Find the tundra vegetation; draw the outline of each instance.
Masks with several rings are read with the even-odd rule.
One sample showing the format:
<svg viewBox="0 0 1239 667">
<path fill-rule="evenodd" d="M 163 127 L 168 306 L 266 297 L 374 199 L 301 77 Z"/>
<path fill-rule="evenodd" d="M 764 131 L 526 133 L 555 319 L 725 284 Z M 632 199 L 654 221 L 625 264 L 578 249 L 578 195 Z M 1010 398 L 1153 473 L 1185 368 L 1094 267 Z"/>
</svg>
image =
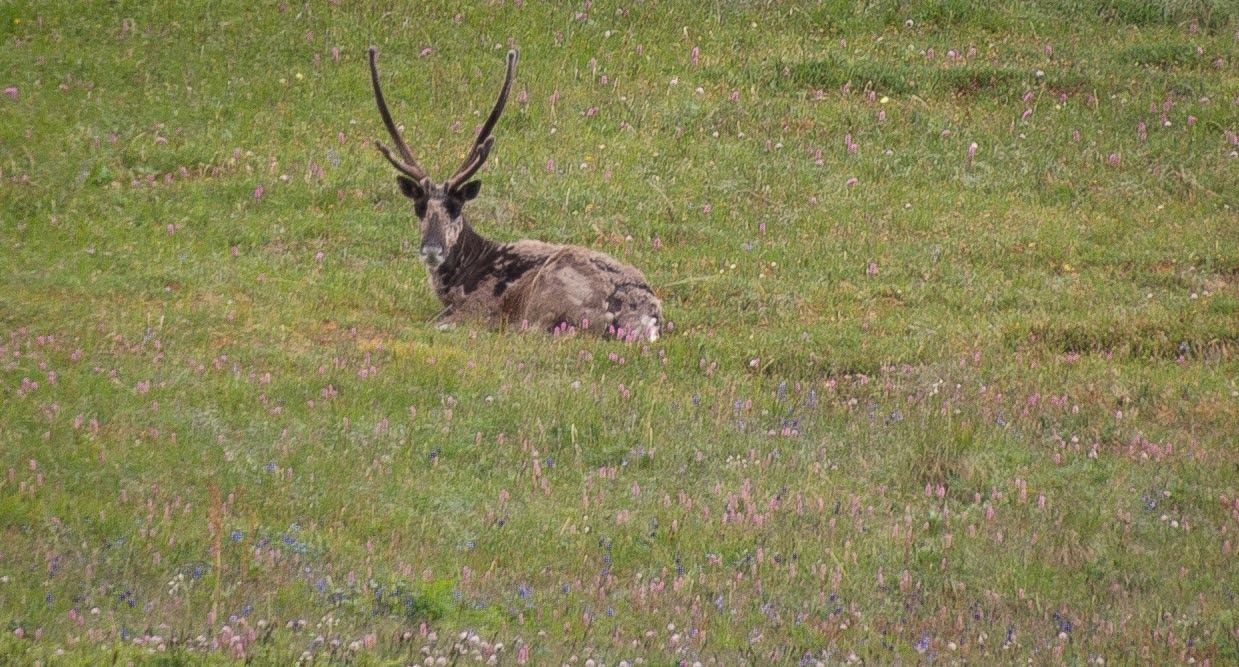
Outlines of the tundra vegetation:
<svg viewBox="0 0 1239 667">
<path fill-rule="evenodd" d="M 400 3 L 37 3 L 0 3 L 0 627 L 0 661 L 24 664 L 533 664 L 1234 664 L 1239 661 L 1239 449 L 1239 10 L 1224 0 L 758 2 Z M 372 142 L 384 137 L 366 71 L 368 45 L 380 48 L 390 109 L 427 172 L 450 175 L 487 115 L 504 53 L 520 48 L 520 70 L 468 215 L 489 238 L 583 245 L 640 268 L 663 303 L 666 326 L 653 344 L 465 326 L 439 331 L 411 208 Z"/>
</svg>

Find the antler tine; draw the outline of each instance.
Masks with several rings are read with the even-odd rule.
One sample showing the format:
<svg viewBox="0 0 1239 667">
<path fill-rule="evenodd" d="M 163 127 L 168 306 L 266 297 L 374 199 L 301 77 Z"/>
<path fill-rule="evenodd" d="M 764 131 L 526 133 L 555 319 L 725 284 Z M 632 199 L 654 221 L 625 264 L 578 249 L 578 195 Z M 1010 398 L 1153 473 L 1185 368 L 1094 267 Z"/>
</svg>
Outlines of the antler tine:
<svg viewBox="0 0 1239 667">
<path fill-rule="evenodd" d="M 378 49 L 372 45 L 369 49 L 369 64 L 375 99 L 384 124 L 395 145 L 402 159 L 396 159 L 388 148 L 376 139 L 375 146 L 394 167 L 402 173 L 420 183 L 427 177 L 425 170 L 419 165 L 397 129 L 389 111 L 382 92 L 377 67 Z"/>
<path fill-rule="evenodd" d="M 374 144 L 376 148 L 389 162 L 398 171 L 412 179 L 419 184 L 426 179 L 426 175 L 416 169 L 412 169 L 404 162 L 392 154 L 389 148 L 380 141 L 375 140 Z"/>
<path fill-rule="evenodd" d="M 452 178 L 447 183 L 444 190 L 451 191 L 465 182 L 475 174 L 485 162 L 494 144 L 495 137 L 489 136 L 481 143 L 475 146 Z"/>
<path fill-rule="evenodd" d="M 519 54 L 518 50 L 513 49 L 508 52 L 505 79 L 495 105 L 478 134 L 464 162 L 447 182 L 446 190 L 451 191 L 469 179 L 484 163 L 493 145 L 494 138 L 491 133 L 503 111 L 510 91 Z"/>
</svg>

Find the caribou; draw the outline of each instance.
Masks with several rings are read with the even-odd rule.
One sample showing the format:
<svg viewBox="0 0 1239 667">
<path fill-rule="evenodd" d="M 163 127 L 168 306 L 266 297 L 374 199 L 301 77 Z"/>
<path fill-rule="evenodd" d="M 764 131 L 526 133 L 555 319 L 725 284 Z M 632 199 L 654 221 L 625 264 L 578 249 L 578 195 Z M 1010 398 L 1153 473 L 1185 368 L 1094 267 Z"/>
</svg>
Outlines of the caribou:
<svg viewBox="0 0 1239 667">
<path fill-rule="evenodd" d="M 550 332 L 581 332 L 627 340 L 657 341 L 663 320 L 661 302 L 639 270 L 604 253 L 580 246 L 555 244 L 529 239 L 503 243 L 490 240 L 474 230 L 464 217 L 463 206 L 478 196 L 482 184 L 474 177 L 492 151 L 495 137 L 491 134 L 504 109 L 513 81 L 519 53 L 514 49 L 507 53 L 506 74 L 498 99 L 457 171 L 444 182 L 435 184 L 405 142 L 391 116 L 381 88 L 377 64 L 378 49 L 369 48 L 369 65 L 375 100 L 396 152 L 376 139 L 375 148 L 396 169 L 399 191 L 410 200 L 419 223 L 420 257 L 428 273 L 430 284 L 443 305 L 436 322 L 444 329 L 466 322 L 476 322 L 493 329 L 538 329 Z"/>
</svg>

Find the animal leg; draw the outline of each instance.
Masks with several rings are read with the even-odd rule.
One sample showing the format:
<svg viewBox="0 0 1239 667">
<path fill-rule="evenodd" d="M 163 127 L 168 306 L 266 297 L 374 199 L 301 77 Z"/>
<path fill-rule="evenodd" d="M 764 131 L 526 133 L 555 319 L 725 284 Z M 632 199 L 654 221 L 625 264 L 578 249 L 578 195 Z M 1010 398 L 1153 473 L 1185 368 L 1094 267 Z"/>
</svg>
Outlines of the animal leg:
<svg viewBox="0 0 1239 667">
<path fill-rule="evenodd" d="M 635 340 L 640 339 L 652 342 L 658 340 L 662 323 L 661 302 L 645 284 L 626 283 L 618 286 L 606 302 L 608 314 L 612 321 L 616 337 Z"/>
</svg>

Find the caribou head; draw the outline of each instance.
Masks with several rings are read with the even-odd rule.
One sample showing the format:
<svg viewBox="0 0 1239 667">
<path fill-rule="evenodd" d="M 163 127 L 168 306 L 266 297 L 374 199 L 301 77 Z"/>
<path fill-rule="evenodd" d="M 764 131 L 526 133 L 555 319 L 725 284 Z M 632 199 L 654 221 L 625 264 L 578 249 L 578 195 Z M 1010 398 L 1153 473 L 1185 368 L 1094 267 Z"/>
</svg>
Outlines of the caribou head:
<svg viewBox="0 0 1239 667">
<path fill-rule="evenodd" d="M 381 117 L 397 151 L 397 156 L 379 140 L 374 141 L 376 147 L 398 172 L 397 180 L 401 193 L 412 201 L 420 224 L 420 254 L 427 267 L 433 269 L 443 264 L 449 252 L 457 243 L 465 224 L 462 214 L 463 205 L 477 196 L 481 187 L 481 181 L 471 179 L 484 164 L 494 144 L 493 128 L 504 110 L 514 76 L 518 53 L 515 49 L 508 51 L 505 79 L 494 107 L 461 164 L 453 175 L 440 185 L 434 184 L 424 168 L 419 164 L 394 123 L 382 92 L 377 67 L 378 50 L 372 46 L 369 50 L 370 73 L 376 101 Z"/>
</svg>

